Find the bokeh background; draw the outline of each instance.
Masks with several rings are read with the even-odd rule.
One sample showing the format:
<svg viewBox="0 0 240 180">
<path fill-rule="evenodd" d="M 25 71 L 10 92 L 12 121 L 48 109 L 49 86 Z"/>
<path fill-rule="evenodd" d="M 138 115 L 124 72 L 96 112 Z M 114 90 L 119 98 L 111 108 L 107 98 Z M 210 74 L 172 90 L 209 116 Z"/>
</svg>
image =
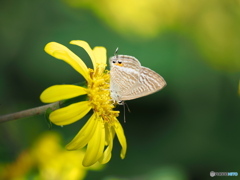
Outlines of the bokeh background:
<svg viewBox="0 0 240 180">
<path fill-rule="evenodd" d="M 67 46 L 84 60 L 88 66 L 92 66 L 88 55 L 81 48 L 68 44 L 72 40 L 85 40 L 92 46 L 106 46 L 108 57 L 113 55 L 116 48 L 119 47 L 119 54 L 132 55 L 139 59 L 142 65 L 153 69 L 164 77 L 168 85 L 161 91 L 149 96 L 127 102 L 131 112 L 125 112 L 127 122 L 123 124 L 123 114 L 119 119 L 123 126 L 128 144 L 127 157 L 122 161 L 119 156 L 120 144 L 115 140 L 112 160 L 107 165 L 81 171 L 80 165 L 72 159 L 81 161 L 80 155 L 75 155 L 71 158 L 60 159 L 65 166 L 68 161 L 68 167 L 62 166 L 59 159 L 64 151 L 64 147 L 74 136 L 88 119 L 86 118 L 69 126 L 59 127 L 54 125 L 50 126 L 43 116 L 27 118 L 0 124 L 0 177 L 4 179 L 74 179 L 125 180 L 131 179 L 138 180 L 199 180 L 210 179 L 209 171 L 222 172 L 240 172 L 240 146 L 239 142 L 240 132 L 240 101 L 239 97 L 240 61 L 240 0 L 124 0 L 1 0 L 0 8 L 0 114 L 5 114 L 43 105 L 39 99 L 40 93 L 47 87 L 57 84 L 69 84 L 83 81 L 82 77 L 64 62 L 55 59 L 44 52 L 43 48 L 48 42 L 55 41 Z M 71 165 L 75 170 L 81 176 L 72 176 Z M 41 143 L 45 137 L 49 142 Z M 45 164 L 41 158 L 48 158 Z M 41 174 L 47 171 L 49 176 Z M 123 112 L 123 107 L 118 108 Z M 58 152 L 59 157 L 54 156 Z M 230 177 L 221 177 L 225 179 Z"/>
</svg>

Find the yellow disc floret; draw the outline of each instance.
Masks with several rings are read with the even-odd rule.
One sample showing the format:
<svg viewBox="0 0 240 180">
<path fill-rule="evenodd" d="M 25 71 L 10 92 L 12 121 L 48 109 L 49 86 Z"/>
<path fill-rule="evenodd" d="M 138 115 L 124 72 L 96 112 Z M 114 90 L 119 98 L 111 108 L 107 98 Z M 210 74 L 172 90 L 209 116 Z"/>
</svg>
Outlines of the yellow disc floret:
<svg viewBox="0 0 240 180">
<path fill-rule="evenodd" d="M 102 73 L 98 73 L 101 72 L 101 71 L 89 69 L 90 74 L 91 78 L 92 81 L 88 83 L 88 94 L 89 100 L 91 103 L 93 111 L 98 114 L 102 118 L 104 123 L 108 123 L 113 124 L 115 123 L 111 121 L 115 121 L 116 117 L 118 117 L 120 112 L 118 111 L 113 111 L 113 108 L 116 108 L 111 99 L 109 88 L 110 90 L 110 84 L 109 86 L 110 79 L 110 75 L 108 70 L 106 70 Z"/>
</svg>

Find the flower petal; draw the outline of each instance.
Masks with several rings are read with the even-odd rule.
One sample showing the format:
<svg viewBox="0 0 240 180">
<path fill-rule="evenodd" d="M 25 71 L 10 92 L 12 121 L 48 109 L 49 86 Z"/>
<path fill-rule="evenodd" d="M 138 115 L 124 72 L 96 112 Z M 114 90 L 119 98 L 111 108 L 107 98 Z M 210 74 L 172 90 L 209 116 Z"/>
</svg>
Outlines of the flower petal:
<svg viewBox="0 0 240 180">
<path fill-rule="evenodd" d="M 88 69 L 84 62 L 75 54 L 66 47 L 58 43 L 54 42 L 51 42 L 47 44 L 44 49 L 47 53 L 58 59 L 60 59 L 64 61 L 70 65 L 78 72 L 88 81 L 90 78 L 88 71 Z"/>
<path fill-rule="evenodd" d="M 100 163 L 103 164 L 107 163 L 111 158 L 112 154 L 111 152 L 112 152 L 113 145 L 113 141 L 115 133 L 112 128 L 109 128 L 105 127 L 106 131 L 106 140 L 108 144 L 108 146 L 105 150 L 102 156 L 99 160 Z"/>
<path fill-rule="evenodd" d="M 75 97 L 82 95 L 87 94 L 86 89 L 82 87 L 74 85 L 54 85 L 44 90 L 40 96 L 41 101 L 45 103 L 50 103 L 59 101 Z"/>
<path fill-rule="evenodd" d="M 94 47 L 93 51 L 95 59 L 96 59 L 96 63 L 99 64 L 104 64 L 108 63 L 105 61 L 107 60 L 106 53 L 106 48 L 101 46 L 96 46 L 98 47 Z"/>
<path fill-rule="evenodd" d="M 95 73 L 97 70 L 97 73 L 102 74 L 104 71 L 107 65 L 106 62 L 106 49 L 103 47 L 95 47 L 93 50 L 94 55 L 96 60 L 96 63 L 98 68 L 93 70 L 95 70 Z"/>
<path fill-rule="evenodd" d="M 96 129 L 97 122 L 95 113 L 94 113 L 83 127 L 79 132 L 74 138 L 66 147 L 69 150 L 74 150 L 82 148 L 87 144 L 92 137 Z"/>
<path fill-rule="evenodd" d="M 96 119 L 97 123 L 96 131 L 95 132 L 88 144 L 87 148 L 86 153 L 83 160 L 83 166 L 90 166 L 97 162 L 102 155 L 103 154 L 105 138 L 105 132 L 103 120 L 101 118 L 97 118 L 99 119 Z"/>
<path fill-rule="evenodd" d="M 121 153 L 120 155 L 122 159 L 124 159 L 126 154 L 127 146 L 126 140 L 123 129 L 121 125 L 118 121 L 119 120 L 116 120 L 114 128 L 117 135 L 119 141 L 122 147 Z"/>
<path fill-rule="evenodd" d="M 92 61 L 94 69 L 96 68 L 96 61 L 95 57 L 93 53 L 93 51 L 87 42 L 80 40 L 73 40 L 69 43 L 75 45 L 76 45 L 81 47 L 87 52 L 89 56 Z"/>
<path fill-rule="evenodd" d="M 54 124 L 59 125 L 65 125 L 70 124 L 76 121 L 81 119 L 83 117 L 90 111 L 91 107 L 89 101 L 83 101 L 81 102 L 75 103 L 65 107 L 58 109 L 54 111 L 50 114 L 49 118 Z"/>
</svg>

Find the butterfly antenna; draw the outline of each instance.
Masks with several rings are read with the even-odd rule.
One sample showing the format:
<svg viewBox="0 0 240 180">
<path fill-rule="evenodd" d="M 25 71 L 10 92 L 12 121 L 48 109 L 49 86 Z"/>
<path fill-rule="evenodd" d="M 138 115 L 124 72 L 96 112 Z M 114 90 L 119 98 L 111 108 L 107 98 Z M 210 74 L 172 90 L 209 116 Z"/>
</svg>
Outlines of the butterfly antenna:
<svg viewBox="0 0 240 180">
<path fill-rule="evenodd" d="M 125 111 L 126 112 L 125 108 L 125 104 L 128 110 L 128 112 L 131 112 L 129 107 L 126 102 L 122 101 L 123 108 L 124 114 L 124 123 L 126 123 L 126 118 L 125 113 L 126 115 Z"/>
<path fill-rule="evenodd" d="M 114 53 L 115 56 L 118 57 L 118 52 L 119 48 L 117 47 Z"/>
<path fill-rule="evenodd" d="M 126 104 L 126 108 L 127 107 L 129 114 L 131 112 L 129 107 L 127 103 L 123 103 Z"/>
<path fill-rule="evenodd" d="M 124 116 L 124 123 L 126 123 L 125 108 L 125 103 L 123 103 Z"/>
</svg>

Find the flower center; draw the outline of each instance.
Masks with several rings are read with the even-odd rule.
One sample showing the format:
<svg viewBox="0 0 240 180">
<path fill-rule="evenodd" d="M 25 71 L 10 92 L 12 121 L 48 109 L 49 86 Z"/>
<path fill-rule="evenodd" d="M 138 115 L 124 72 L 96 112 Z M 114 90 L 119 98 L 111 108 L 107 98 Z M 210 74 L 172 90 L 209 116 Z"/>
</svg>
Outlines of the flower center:
<svg viewBox="0 0 240 180">
<path fill-rule="evenodd" d="M 108 70 L 102 71 L 98 70 L 98 68 L 95 72 L 93 69 L 89 69 L 91 78 L 91 82 L 88 82 L 88 91 L 89 89 L 88 96 L 90 101 L 94 112 L 95 113 L 103 119 L 104 123 L 109 123 L 113 125 L 115 120 L 117 120 L 116 117 L 118 117 L 120 112 L 118 111 L 114 111 L 115 106 L 112 101 L 111 99 L 110 92 L 110 75 Z"/>
</svg>

